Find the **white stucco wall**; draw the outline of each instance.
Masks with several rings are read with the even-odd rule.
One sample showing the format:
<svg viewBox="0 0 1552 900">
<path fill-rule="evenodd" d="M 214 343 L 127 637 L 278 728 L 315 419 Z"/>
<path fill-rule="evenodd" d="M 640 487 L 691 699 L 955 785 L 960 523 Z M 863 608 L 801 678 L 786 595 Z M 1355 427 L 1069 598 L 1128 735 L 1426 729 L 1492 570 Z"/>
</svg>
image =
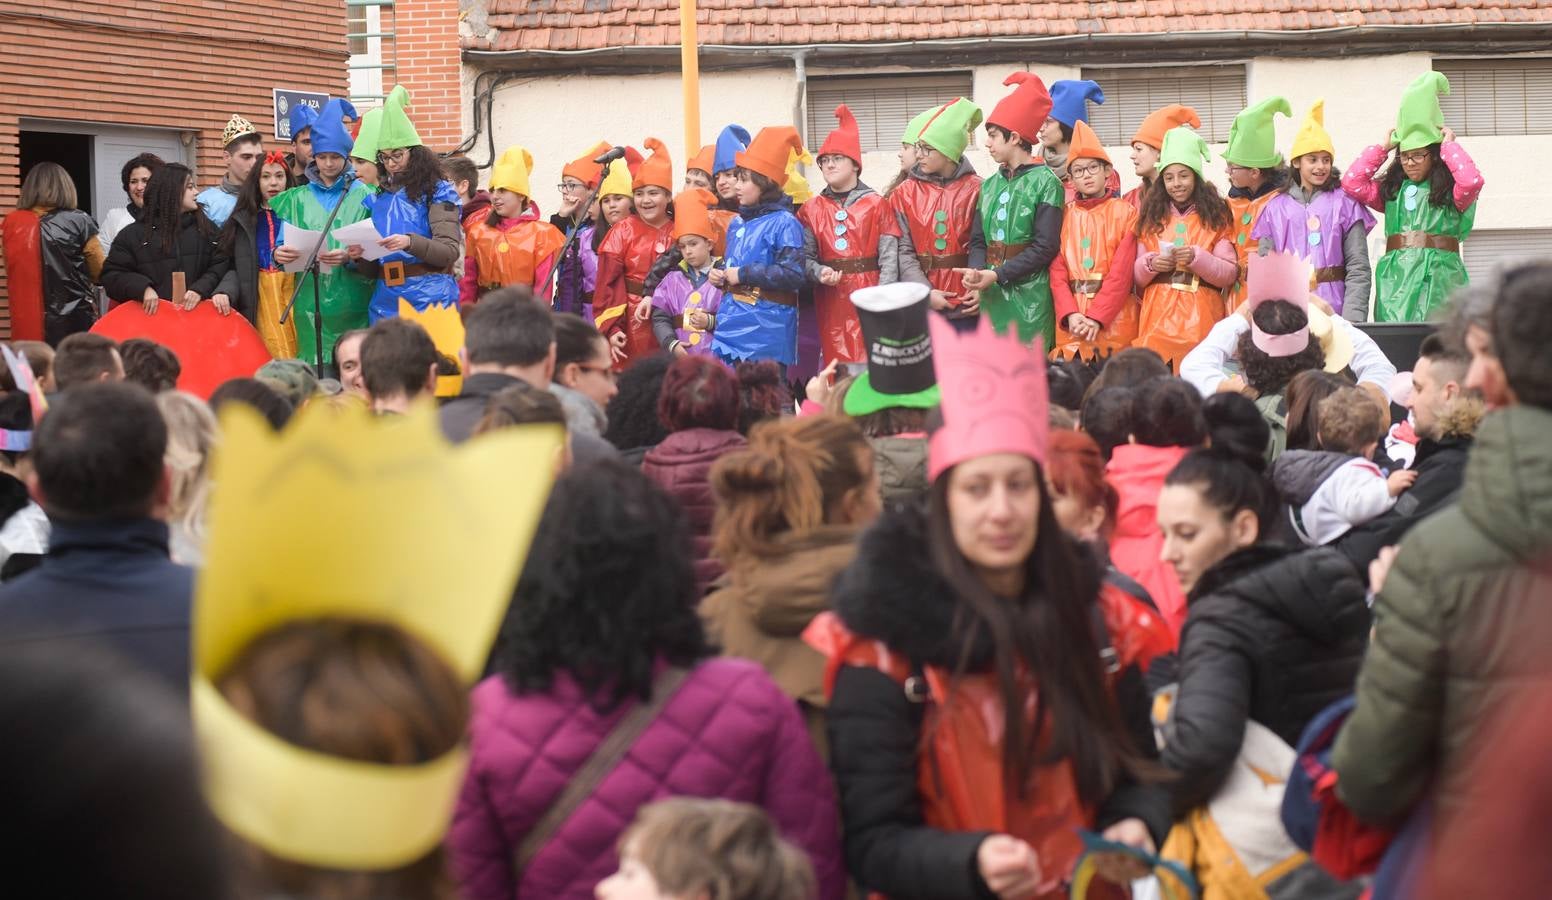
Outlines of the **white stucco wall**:
<svg viewBox="0 0 1552 900">
<path fill-rule="evenodd" d="M 629 76 L 572 76 L 511 82 L 496 93 L 493 117 L 497 152 L 516 142 L 528 147 L 537 161 L 532 185 L 536 200 L 547 213 L 555 208 L 560 167 L 599 139 L 639 146 L 648 134 L 661 138 L 672 150 L 677 178 L 681 178 L 687 155 L 682 138 L 679 79 L 675 74 Z M 1278 93 L 1290 100 L 1295 116 L 1277 120 L 1278 146 L 1286 152 L 1309 106 L 1321 96 L 1326 100 L 1325 124 L 1335 143 L 1337 164 L 1345 169 L 1367 144 L 1379 141 L 1391 126 L 1404 87 L 1432 65 L 1427 53 L 1323 59 L 1255 58 L 1247 60 L 1247 96 L 1253 101 Z M 1552 227 L 1552 181 L 1523 177 L 1547 136 L 1474 136 L 1461 139 L 1488 181 L 1475 219 L 1477 230 Z M 702 143 L 711 141 L 727 121 L 738 121 L 755 133 L 763 125 L 792 123 L 798 87 L 792 66 L 703 73 L 701 83 Z M 973 99 L 989 112 L 1009 90 L 1001 81 L 1014 66 L 1002 65 L 972 68 Z M 899 170 L 893 148 L 864 155 L 864 180 L 881 189 Z M 1126 146 L 1107 148 L 1121 173 L 1124 190 L 1136 185 Z M 1046 82 L 1079 77 L 1078 67 L 1031 65 Z M 979 133 L 968 157 L 983 175 L 993 168 Z M 1212 145 L 1214 158 L 1206 174 L 1222 188 L 1227 188 L 1220 145 Z M 1371 240 L 1371 254 L 1376 261 L 1383 249 L 1383 233 L 1377 227 Z M 474 70 L 466 69 L 464 110 L 467 118 Z M 857 72 L 811 67 L 810 76 Z M 896 67 L 864 70 L 876 74 L 910 71 Z M 808 135 L 811 146 L 817 148 L 825 135 Z M 470 154 L 483 161 L 484 142 Z"/>
</svg>

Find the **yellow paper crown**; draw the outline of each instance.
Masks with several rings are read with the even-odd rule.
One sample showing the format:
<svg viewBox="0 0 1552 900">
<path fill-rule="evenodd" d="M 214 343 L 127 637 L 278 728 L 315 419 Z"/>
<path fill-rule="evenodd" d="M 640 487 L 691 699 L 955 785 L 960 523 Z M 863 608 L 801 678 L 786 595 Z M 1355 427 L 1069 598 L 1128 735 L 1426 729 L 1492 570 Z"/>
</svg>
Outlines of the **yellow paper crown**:
<svg viewBox="0 0 1552 900">
<path fill-rule="evenodd" d="M 342 759 L 286 743 L 233 709 L 213 686 L 254 639 L 288 622 L 337 617 L 392 623 L 426 643 L 467 684 L 479 678 L 543 510 L 563 432 L 552 425 L 504 429 L 452 449 L 442 438 L 432 406 L 426 402 L 402 417 L 376 419 L 363 409 L 337 410 L 321 403 L 305 408 L 282 435 L 275 435 L 256 414 L 237 404 L 222 417 L 224 441 L 215 458 L 207 562 L 198 581 L 193 622 L 193 713 L 203 754 L 206 795 L 217 816 L 237 835 L 281 858 L 314 866 L 352 870 L 382 870 L 403 866 L 429 853 L 444 836 L 467 761 L 462 746 L 419 766 L 395 766 Z"/>
<path fill-rule="evenodd" d="M 1295 138 L 1289 154 L 1290 160 L 1310 153 L 1324 152 L 1335 156 L 1332 138 L 1323 126 L 1323 110 L 1324 102 L 1321 98 L 1315 102 L 1307 114 Z"/>
<path fill-rule="evenodd" d="M 519 194 L 526 198 L 530 197 L 530 176 L 533 166 L 533 157 L 527 149 L 520 146 L 514 146 L 507 149 L 493 166 L 488 186 L 493 190 L 500 188 Z"/>
<path fill-rule="evenodd" d="M 456 305 L 430 305 L 423 311 L 417 311 L 408 301 L 401 297 L 399 301 L 399 317 L 415 322 L 425 329 L 439 353 L 456 360 L 465 340 L 465 331 L 461 316 Z M 436 397 L 457 397 L 461 391 L 462 374 L 437 377 L 435 393 Z"/>
<path fill-rule="evenodd" d="M 815 161 L 808 151 L 804 150 L 801 154 L 795 151 L 790 152 L 787 167 L 787 180 L 784 186 L 784 191 L 795 205 L 801 205 L 813 196 L 811 187 L 805 176 L 798 171 L 799 164 L 812 165 Z"/>
</svg>

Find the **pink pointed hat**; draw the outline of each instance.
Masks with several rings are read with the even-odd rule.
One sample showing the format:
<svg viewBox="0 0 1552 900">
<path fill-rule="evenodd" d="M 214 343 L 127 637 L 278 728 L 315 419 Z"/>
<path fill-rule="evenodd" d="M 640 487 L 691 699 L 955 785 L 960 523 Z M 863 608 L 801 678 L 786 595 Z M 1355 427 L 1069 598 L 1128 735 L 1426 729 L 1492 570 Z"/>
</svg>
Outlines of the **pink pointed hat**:
<svg viewBox="0 0 1552 900">
<path fill-rule="evenodd" d="M 1271 357 L 1280 358 L 1291 356 L 1303 351 L 1308 346 L 1310 330 L 1308 325 L 1294 333 L 1273 335 L 1263 331 L 1255 324 L 1254 311 L 1262 303 L 1281 299 L 1293 304 L 1309 315 L 1309 293 L 1312 272 L 1309 263 L 1295 255 L 1287 253 L 1268 253 L 1250 255 L 1247 276 L 1247 292 L 1253 345 Z"/>
<path fill-rule="evenodd" d="M 940 390 L 943 425 L 929 438 L 928 475 L 933 481 L 946 470 L 969 459 L 1000 453 L 1020 454 L 1044 464 L 1047 448 L 1049 401 L 1045 357 L 1039 343 L 1032 349 L 1021 344 L 1016 333 L 998 334 L 984 315 L 974 333 L 960 333 L 942 316 L 933 315 L 930 324 L 936 374 Z"/>
</svg>

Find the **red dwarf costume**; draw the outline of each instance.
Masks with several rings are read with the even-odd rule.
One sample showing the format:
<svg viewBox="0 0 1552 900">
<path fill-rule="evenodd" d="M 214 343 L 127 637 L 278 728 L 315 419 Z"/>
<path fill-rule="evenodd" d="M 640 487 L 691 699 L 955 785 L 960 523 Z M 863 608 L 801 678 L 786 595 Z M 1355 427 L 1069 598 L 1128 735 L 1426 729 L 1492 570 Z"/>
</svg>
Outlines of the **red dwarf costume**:
<svg viewBox="0 0 1552 900">
<path fill-rule="evenodd" d="M 849 298 L 853 291 L 881 283 L 881 258 L 895 255 L 882 249 L 886 236 L 892 245 L 900 230 L 886 200 L 859 181 L 851 191 L 842 196 L 828 188 L 804 203 L 796 213 L 807 233 L 805 243 L 809 280 L 815 282 L 814 293 L 823 361 L 864 362 L 868 358 L 857 314 Z M 834 154 L 845 156 L 856 164 L 860 176 L 862 155 L 858 125 L 849 108 L 841 104 L 834 112 L 840 125 L 828 135 L 815 158 Z M 824 267 L 840 272 L 840 280 L 835 286 L 818 283 L 817 272 Z"/>
<path fill-rule="evenodd" d="M 634 313 L 637 304 L 652 302 L 644 285 L 653 263 L 673 244 L 673 221 L 666 216 L 660 226 L 650 226 L 635 213 L 611 228 L 598 249 L 598 272 L 594 298 L 595 324 L 607 338 L 622 332 L 627 335 L 625 356 L 615 362 L 615 370 L 621 370 L 635 360 L 659 351 L 660 347 L 653 335 L 650 319 L 639 319 Z M 633 190 L 654 186 L 672 194 L 672 164 L 666 148 L 657 138 L 648 138 L 644 144 L 655 153 L 642 162 L 633 180 Z"/>
</svg>

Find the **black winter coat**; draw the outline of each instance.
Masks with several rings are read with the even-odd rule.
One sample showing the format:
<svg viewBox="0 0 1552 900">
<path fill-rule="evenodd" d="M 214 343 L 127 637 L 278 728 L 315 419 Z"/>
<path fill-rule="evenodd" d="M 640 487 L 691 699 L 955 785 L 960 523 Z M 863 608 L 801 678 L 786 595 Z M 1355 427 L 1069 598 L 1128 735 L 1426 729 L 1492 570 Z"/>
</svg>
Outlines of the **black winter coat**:
<svg viewBox="0 0 1552 900">
<path fill-rule="evenodd" d="M 843 666 L 838 673 L 827 714 L 827 728 L 843 819 L 848 870 L 862 887 L 886 894 L 894 900 L 992 897 L 977 868 L 977 850 L 988 832 L 949 832 L 925 825 L 917 782 L 924 705 L 908 700 L 899 682 L 873 668 Z M 955 592 L 930 565 L 924 509 L 917 505 L 891 508 L 860 540 L 856 561 L 838 578 L 832 598 L 835 611 L 853 633 L 880 640 L 918 664 L 954 668 L 961 648 L 954 636 Z M 1102 829 L 1130 816 L 1142 819 L 1160 846 L 1170 823 L 1166 789 L 1127 783 L 1119 786 L 1098 811 L 1096 827 Z M 1153 750 L 1149 721 L 1149 699 L 1136 669 L 1128 669 L 1116 691 L 1122 714 L 1144 754 Z M 972 649 L 972 670 L 990 668 L 992 653 L 990 635 L 982 635 Z"/>
<path fill-rule="evenodd" d="M 1294 746 L 1308 722 L 1327 705 L 1353 692 L 1371 624 L 1365 588 L 1344 556 L 1329 548 L 1297 549 L 1261 543 L 1232 554 L 1206 572 L 1188 597 L 1188 615 L 1181 634 L 1179 686 L 1161 760 L 1179 776 L 1172 786 L 1174 811 L 1178 816 L 1208 801 L 1222 785 L 1240 750 L 1247 721 L 1256 721 Z"/>
<path fill-rule="evenodd" d="M 228 266 L 214 293 L 226 293 L 231 302 L 232 308 L 251 323 L 256 324 L 259 293 L 258 282 L 258 249 L 256 235 L 256 217 L 252 212 L 235 210 L 222 228 L 233 231 Z"/>
<path fill-rule="evenodd" d="M 116 235 L 103 269 L 101 280 L 110 300 L 117 302 L 140 302 L 147 286 L 154 287 L 161 299 L 178 301 L 182 299 L 172 297 L 172 274 L 177 271 L 184 271 L 186 288 L 206 298 L 217 292 L 217 288 L 231 263 L 217 246 L 218 230 L 206 223 L 207 232 L 196 225 L 203 212 L 184 212 L 172 254 L 165 252 L 158 235 L 151 232 L 143 219 L 129 224 Z"/>
</svg>

